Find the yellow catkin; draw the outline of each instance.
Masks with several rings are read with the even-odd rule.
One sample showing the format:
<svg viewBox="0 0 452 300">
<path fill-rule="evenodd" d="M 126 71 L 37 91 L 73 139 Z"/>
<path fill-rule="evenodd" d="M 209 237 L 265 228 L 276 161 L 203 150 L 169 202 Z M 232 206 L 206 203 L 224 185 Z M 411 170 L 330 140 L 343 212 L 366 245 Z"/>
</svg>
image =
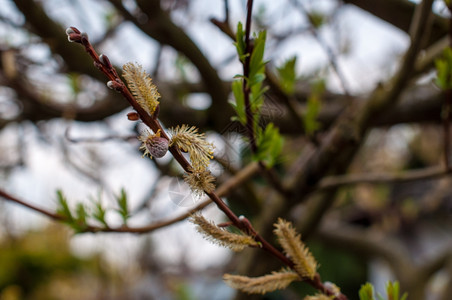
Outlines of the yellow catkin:
<svg viewBox="0 0 452 300">
<path fill-rule="evenodd" d="M 276 224 L 274 232 L 277 237 L 279 242 L 287 256 L 289 256 L 295 265 L 295 269 L 301 276 L 306 278 L 313 279 L 316 273 L 317 267 L 317 263 L 315 259 L 312 255 L 307 247 L 303 243 L 300 237 L 290 223 L 280 218 Z"/>
<path fill-rule="evenodd" d="M 128 87 L 138 103 L 149 115 L 152 115 L 159 104 L 160 95 L 158 91 L 156 86 L 152 83 L 152 79 L 150 77 L 143 69 L 141 65 L 132 63 L 128 63 L 123 66 L 123 71 L 122 75 L 126 80 Z"/>
<path fill-rule="evenodd" d="M 202 234 L 209 240 L 221 246 L 229 248 L 235 251 L 241 251 L 246 248 L 250 246 L 258 246 L 258 244 L 251 236 L 233 233 L 219 227 L 213 223 L 204 218 L 201 214 L 193 214 L 190 219 L 191 222 L 197 225 L 197 230 Z"/>
<path fill-rule="evenodd" d="M 205 133 L 198 133 L 198 129 L 194 126 L 190 127 L 185 124 L 181 126 L 177 126 L 174 130 L 173 128 L 169 130 L 171 135 L 170 146 L 174 145 L 178 147 L 183 151 L 188 152 L 190 156 L 190 160 L 194 169 L 203 170 L 209 165 L 210 161 L 213 157 L 214 146 L 210 143 L 205 140 Z"/>
<path fill-rule="evenodd" d="M 192 169 L 187 173 L 183 177 L 185 182 L 189 185 L 192 191 L 196 196 L 200 197 L 206 192 L 210 192 L 214 191 L 215 187 L 215 177 L 208 170 L 202 169 Z"/>
<path fill-rule="evenodd" d="M 263 294 L 274 291 L 280 289 L 285 289 L 291 282 L 295 281 L 300 280 L 299 275 L 291 270 L 284 269 L 278 272 L 272 272 L 271 274 L 259 277 L 255 277 L 253 278 L 245 276 L 226 274 L 223 276 L 223 280 L 231 287 L 242 291 L 251 294 Z"/>
</svg>

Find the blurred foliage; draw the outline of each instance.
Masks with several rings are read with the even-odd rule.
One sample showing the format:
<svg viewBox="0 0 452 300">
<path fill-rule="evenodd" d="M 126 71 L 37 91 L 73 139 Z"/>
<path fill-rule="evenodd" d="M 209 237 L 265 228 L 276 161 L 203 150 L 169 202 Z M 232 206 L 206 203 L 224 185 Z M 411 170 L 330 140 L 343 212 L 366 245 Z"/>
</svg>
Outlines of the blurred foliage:
<svg viewBox="0 0 452 300">
<path fill-rule="evenodd" d="M 303 117 L 303 122 L 305 130 L 308 135 L 312 135 L 316 130 L 320 129 L 320 124 L 317 120 L 318 115 L 320 111 L 321 105 L 321 95 L 325 92 L 326 88 L 326 84 L 324 80 L 318 80 L 313 83 L 311 88 L 311 92 L 308 98 L 307 107 Z"/>
<path fill-rule="evenodd" d="M 266 39 L 266 31 L 262 31 L 254 35 L 253 40 L 253 47 L 251 53 L 247 53 L 245 38 L 245 32 L 240 22 L 237 27 L 236 41 L 235 43 L 239 59 L 244 64 L 249 63 L 249 72 L 248 76 L 242 75 L 235 75 L 240 80 L 235 80 L 232 84 L 232 90 L 236 101 L 230 103 L 235 110 L 237 115 L 232 118 L 238 121 L 245 127 L 249 129 L 247 115 L 252 113 L 252 129 L 256 139 L 257 152 L 252 155 L 253 160 L 265 162 L 268 167 L 272 167 L 277 161 L 282 149 L 284 141 L 277 128 L 271 123 L 265 125 L 267 126 L 263 129 L 258 126 L 261 116 L 261 109 L 264 103 L 264 93 L 269 89 L 263 83 L 265 79 L 265 67 L 264 54 Z M 283 73 L 286 81 L 295 80 L 295 75 L 291 76 L 289 68 L 294 68 L 295 60 L 291 67 L 289 62 L 289 65 Z M 245 98 L 245 92 L 249 93 L 249 108 L 246 107 Z"/>
<path fill-rule="evenodd" d="M 435 63 L 437 71 L 437 74 L 436 83 L 441 89 L 445 90 L 452 89 L 452 49 L 449 47 L 444 50 L 443 55 L 441 58 L 436 60 Z"/>
<path fill-rule="evenodd" d="M 112 276 L 104 269 L 101 255 L 94 255 L 84 258 L 79 258 L 72 253 L 69 244 L 69 235 L 67 230 L 58 225 L 45 228 L 41 231 L 31 231 L 17 237 L 5 237 L 0 240 L 0 299 L 82 299 L 96 299 L 100 288 L 105 288 L 105 282 Z"/>
<path fill-rule="evenodd" d="M 296 72 L 296 65 L 297 57 L 295 56 L 285 61 L 283 65 L 277 69 L 279 75 L 281 87 L 284 92 L 290 95 L 294 93 L 296 80 L 297 79 Z"/>
<path fill-rule="evenodd" d="M 387 297 L 384 298 L 384 297 L 377 293 L 376 299 L 375 297 L 373 285 L 369 283 L 364 284 L 359 291 L 360 300 L 376 300 L 374 299 L 383 300 L 406 300 L 408 296 L 405 292 L 400 298 L 400 289 L 399 284 L 396 280 L 396 282 L 388 282 L 386 286 L 386 291 Z"/>
</svg>

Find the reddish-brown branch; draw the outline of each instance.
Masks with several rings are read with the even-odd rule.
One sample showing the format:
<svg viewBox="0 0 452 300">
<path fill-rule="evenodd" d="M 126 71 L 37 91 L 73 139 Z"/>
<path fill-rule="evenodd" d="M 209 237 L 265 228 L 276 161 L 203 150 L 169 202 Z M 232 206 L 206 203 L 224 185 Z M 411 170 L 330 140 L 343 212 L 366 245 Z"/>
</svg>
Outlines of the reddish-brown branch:
<svg viewBox="0 0 452 300">
<path fill-rule="evenodd" d="M 2 190 L 0 190 L 0 197 L 4 198 L 5 200 L 10 201 L 33 210 L 50 218 L 57 221 L 64 221 L 64 217 L 60 215 L 34 205 L 27 202 L 21 200 L 9 194 Z"/>
</svg>

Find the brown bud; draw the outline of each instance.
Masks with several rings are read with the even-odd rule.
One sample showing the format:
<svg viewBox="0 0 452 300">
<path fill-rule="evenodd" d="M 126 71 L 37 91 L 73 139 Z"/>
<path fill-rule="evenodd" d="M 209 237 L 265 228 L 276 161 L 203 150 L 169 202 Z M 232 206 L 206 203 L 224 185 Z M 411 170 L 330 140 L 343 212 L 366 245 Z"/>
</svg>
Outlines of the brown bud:
<svg viewBox="0 0 452 300">
<path fill-rule="evenodd" d="M 102 54 L 100 54 L 99 57 L 100 62 L 106 67 L 108 68 L 112 68 L 112 65 L 109 59 L 106 55 Z"/>
<path fill-rule="evenodd" d="M 139 116 L 138 113 L 134 112 L 129 112 L 127 115 L 128 120 L 133 121 L 135 121 L 139 120 Z"/>
<path fill-rule="evenodd" d="M 162 157 L 167 153 L 169 145 L 169 141 L 165 138 L 157 136 L 152 136 L 146 140 L 145 145 L 150 155 L 157 158 L 161 158 Z"/>
</svg>

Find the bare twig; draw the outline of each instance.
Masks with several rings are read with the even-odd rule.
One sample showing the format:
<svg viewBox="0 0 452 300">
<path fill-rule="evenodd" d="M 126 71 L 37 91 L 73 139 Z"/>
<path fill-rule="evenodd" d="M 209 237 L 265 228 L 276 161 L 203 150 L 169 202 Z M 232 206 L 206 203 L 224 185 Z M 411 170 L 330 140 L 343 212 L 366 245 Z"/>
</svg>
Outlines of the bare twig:
<svg viewBox="0 0 452 300">
<path fill-rule="evenodd" d="M 82 231 L 86 232 L 105 232 L 107 233 L 122 232 L 141 234 L 149 233 L 158 229 L 171 225 L 180 221 L 184 220 L 194 213 L 204 208 L 213 202 L 210 198 L 201 202 L 196 206 L 188 211 L 176 217 L 170 218 L 166 220 L 157 221 L 151 224 L 140 227 L 130 227 L 126 226 L 116 227 L 101 227 L 89 225 Z M 259 171 L 258 163 L 252 163 L 239 171 L 236 175 L 230 178 L 216 190 L 218 196 L 221 197 L 226 196 L 233 190 L 248 180 Z M 47 216 L 56 221 L 65 221 L 65 218 L 62 216 L 19 199 L 9 194 L 4 191 L 0 190 L 0 197 L 4 198 L 5 200 L 10 201 L 33 210 L 39 213 Z"/>
<path fill-rule="evenodd" d="M 311 14 L 307 10 L 301 1 L 291 0 L 292 4 L 299 9 L 302 14 L 306 16 L 309 20 L 309 25 L 310 31 L 312 35 L 317 41 L 320 46 L 324 51 L 328 57 L 329 62 L 341 85 L 343 91 L 346 96 L 350 96 L 348 85 L 344 75 L 339 67 L 337 62 L 337 58 L 335 54 L 331 48 L 320 36 L 317 29 L 314 25 L 314 21 Z"/>
<path fill-rule="evenodd" d="M 6 200 L 20 205 L 26 207 L 30 209 L 46 216 L 54 220 L 59 221 L 64 221 L 64 217 L 61 216 L 53 212 L 39 207 L 30 203 L 21 200 L 11 195 L 0 189 L 0 197 L 1 197 Z"/>
<path fill-rule="evenodd" d="M 352 174 L 326 177 L 322 179 L 317 187 L 318 190 L 322 190 L 336 188 L 340 186 L 369 183 L 371 184 L 404 182 L 422 180 L 439 178 L 450 175 L 450 171 L 441 166 L 433 166 L 435 167 L 423 168 L 425 169 L 407 171 L 399 174 L 389 173 Z"/>
</svg>

